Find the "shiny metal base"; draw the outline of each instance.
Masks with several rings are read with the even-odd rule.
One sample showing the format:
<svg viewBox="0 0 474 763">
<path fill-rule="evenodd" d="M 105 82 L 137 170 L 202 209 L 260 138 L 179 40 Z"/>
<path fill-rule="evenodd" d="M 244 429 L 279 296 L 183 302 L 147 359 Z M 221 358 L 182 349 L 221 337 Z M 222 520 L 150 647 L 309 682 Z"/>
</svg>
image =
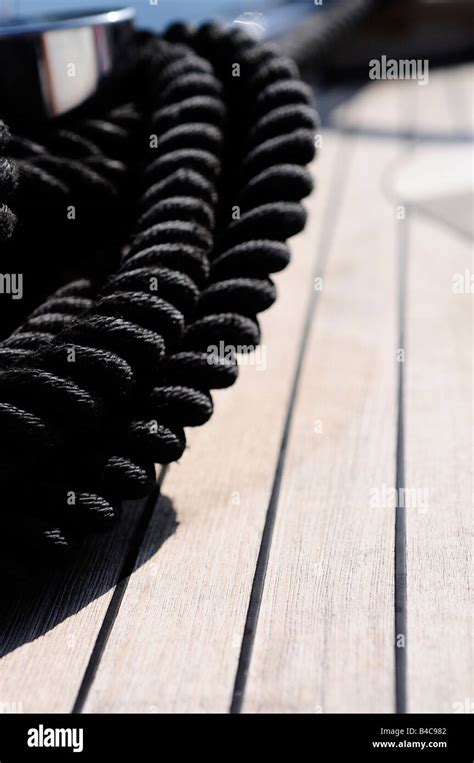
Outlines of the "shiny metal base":
<svg viewBox="0 0 474 763">
<path fill-rule="evenodd" d="M 134 60 L 134 25 L 135 11 L 131 8 L 112 10 L 96 9 L 33 17 L 13 18 L 0 24 L 0 118 L 7 121 L 38 120 L 59 116 L 79 107 L 111 85 Z"/>
</svg>

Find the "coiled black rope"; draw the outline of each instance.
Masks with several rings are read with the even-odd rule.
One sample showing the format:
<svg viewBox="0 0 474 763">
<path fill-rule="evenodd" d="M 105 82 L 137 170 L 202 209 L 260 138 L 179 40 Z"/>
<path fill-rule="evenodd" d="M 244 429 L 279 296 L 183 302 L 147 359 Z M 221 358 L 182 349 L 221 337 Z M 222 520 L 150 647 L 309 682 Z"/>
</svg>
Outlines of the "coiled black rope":
<svg viewBox="0 0 474 763">
<path fill-rule="evenodd" d="M 10 261 L 20 254 L 38 278 L 32 253 L 41 238 L 61 267 L 55 278 L 70 281 L 37 305 L 23 323 L 0 343 L 1 547 L 22 546 L 33 556 L 49 559 L 71 553 L 94 531 L 109 528 L 117 519 L 123 499 L 145 496 L 154 483 L 155 464 L 179 460 L 185 447 L 185 427 L 204 424 L 212 414 L 211 390 L 229 386 L 237 379 L 238 366 L 235 356 L 214 360 L 211 346 L 254 347 L 261 341 L 257 315 L 277 298 L 270 276 L 286 266 L 290 256 L 285 240 L 303 229 L 306 215 L 299 201 L 311 192 L 311 179 L 304 167 L 313 158 L 316 123 L 309 92 L 298 79 L 294 64 L 271 46 L 255 42 L 240 31 L 207 25 L 197 30 L 177 24 L 162 38 L 140 34 L 140 60 L 124 91 L 129 99 L 104 115 L 93 114 L 36 135 L 9 136 L 5 127 L 0 135 L 5 158 L 0 166 L 0 235 Z M 77 211 L 73 240 L 64 211 L 70 207 Z M 73 255 L 64 266 L 62 254 L 69 246 Z M 52 282 L 48 274 L 39 292 Z"/>
<path fill-rule="evenodd" d="M 303 75 L 311 81 L 323 77 L 331 72 L 334 59 L 346 46 L 350 46 L 356 32 L 370 18 L 378 15 L 395 0 L 339 0 L 325 8 L 319 8 L 313 16 L 287 34 L 281 42 L 282 51 L 296 62 Z"/>
</svg>

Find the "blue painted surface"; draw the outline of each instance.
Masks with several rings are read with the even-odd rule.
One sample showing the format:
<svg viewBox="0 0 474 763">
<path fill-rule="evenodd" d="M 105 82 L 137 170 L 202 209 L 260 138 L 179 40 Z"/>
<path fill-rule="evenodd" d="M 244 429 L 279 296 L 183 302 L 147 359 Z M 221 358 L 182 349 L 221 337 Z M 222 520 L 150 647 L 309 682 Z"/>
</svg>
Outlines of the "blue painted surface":
<svg viewBox="0 0 474 763">
<path fill-rule="evenodd" d="M 86 10 L 90 8 L 115 8 L 127 5 L 135 7 L 139 24 L 143 27 L 160 29 L 177 20 L 186 20 L 194 23 L 211 19 L 231 21 L 243 13 L 262 13 L 266 15 L 268 31 L 278 34 L 294 21 L 301 17 L 301 13 L 309 13 L 315 8 L 311 0 L 158 0 L 156 6 L 153 0 L 93 0 L 0 0 L 0 13 L 3 5 L 12 8 L 16 14 L 34 14 L 74 9 Z"/>
<path fill-rule="evenodd" d="M 157 5 L 152 5 L 150 0 L 134 0 L 130 2 L 124 0 L 63 0 L 16 0 L 16 11 L 27 14 L 75 8 L 86 9 L 90 7 L 106 7 L 111 8 L 131 5 L 136 9 L 139 22 L 143 26 L 159 28 L 175 20 L 180 19 L 196 22 L 200 20 L 216 17 L 227 19 L 233 18 L 246 10 L 250 10 L 257 11 L 274 4 L 264 0 L 257 0 L 251 3 L 234 0 L 158 0 Z"/>
</svg>

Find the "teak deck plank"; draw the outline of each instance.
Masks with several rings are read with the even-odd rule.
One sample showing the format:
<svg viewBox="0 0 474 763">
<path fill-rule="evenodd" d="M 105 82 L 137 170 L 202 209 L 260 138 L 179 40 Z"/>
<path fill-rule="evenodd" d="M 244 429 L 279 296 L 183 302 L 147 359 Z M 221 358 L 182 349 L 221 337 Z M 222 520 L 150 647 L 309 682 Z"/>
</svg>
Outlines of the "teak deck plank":
<svg viewBox="0 0 474 763">
<path fill-rule="evenodd" d="M 439 204 L 429 206 L 435 212 L 429 217 L 418 214 L 416 207 L 410 211 L 407 235 L 406 356 L 405 371 L 405 483 L 412 506 L 406 506 L 407 542 L 407 703 L 409 712 L 433 713 L 473 712 L 474 682 L 474 616 L 472 594 L 473 473 L 474 469 L 473 436 L 473 346 L 473 295 L 469 278 L 474 272 L 474 251 L 472 242 L 461 231 L 453 214 L 472 219 L 472 202 L 467 210 L 457 201 L 466 196 L 461 163 L 465 160 L 472 185 L 472 145 L 458 145 L 456 135 L 471 132 L 473 115 L 472 67 L 462 67 L 433 73 L 429 87 L 423 89 L 416 125 L 431 123 L 448 138 L 452 135 L 453 145 L 431 145 L 432 158 L 444 178 L 446 191 L 438 191 Z M 421 145 L 415 145 L 414 158 L 424 150 Z M 461 183 L 459 190 L 451 185 L 455 180 Z"/>
<path fill-rule="evenodd" d="M 386 197 L 380 181 L 384 172 L 400 151 L 398 140 L 354 137 L 341 207 L 319 307 L 306 356 L 282 484 L 281 495 L 244 706 L 244 712 L 324 713 L 337 712 L 390 712 L 394 710 L 394 594 L 393 589 L 394 509 L 383 498 L 383 487 L 395 484 L 397 395 L 396 374 L 397 326 L 397 290 L 395 232 L 397 223 L 395 204 Z M 378 102 L 386 119 L 391 108 L 395 118 L 393 91 L 385 84 L 356 96 L 343 117 L 344 123 L 363 124 L 367 114 Z"/>
</svg>

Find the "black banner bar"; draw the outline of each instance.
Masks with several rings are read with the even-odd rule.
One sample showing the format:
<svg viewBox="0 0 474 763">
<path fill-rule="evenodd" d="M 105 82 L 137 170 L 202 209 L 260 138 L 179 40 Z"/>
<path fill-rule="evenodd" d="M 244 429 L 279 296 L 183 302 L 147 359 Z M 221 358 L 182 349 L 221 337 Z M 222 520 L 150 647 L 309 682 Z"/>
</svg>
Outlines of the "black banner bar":
<svg viewBox="0 0 474 763">
<path fill-rule="evenodd" d="M 149 715 L 50 715 L 0 714 L 0 763 L 16 763 L 24 761 L 98 761 L 130 758 L 134 761 L 159 760 L 163 755 L 182 754 L 184 744 L 189 754 L 208 756 L 211 751 L 223 761 L 231 753 L 234 757 L 240 744 L 246 757 L 259 744 L 264 746 L 266 756 L 273 744 L 282 745 L 281 751 L 288 749 L 299 755 L 303 749 L 310 751 L 314 759 L 331 760 L 331 756 L 344 759 L 392 760 L 407 754 L 420 761 L 431 760 L 473 763 L 474 758 L 473 717 L 469 712 L 449 715 L 332 715 L 321 714 L 292 716 L 243 715 L 212 716 L 209 727 L 209 716 Z"/>
</svg>

